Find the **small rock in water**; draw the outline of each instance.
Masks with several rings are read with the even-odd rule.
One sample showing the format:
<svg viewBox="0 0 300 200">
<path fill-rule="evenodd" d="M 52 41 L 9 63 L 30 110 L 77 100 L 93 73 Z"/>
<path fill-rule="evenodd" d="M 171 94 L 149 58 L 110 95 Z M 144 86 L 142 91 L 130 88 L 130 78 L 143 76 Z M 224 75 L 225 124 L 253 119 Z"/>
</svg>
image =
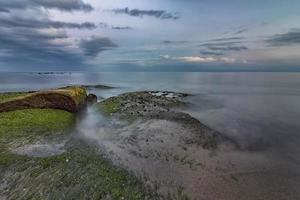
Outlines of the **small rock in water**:
<svg viewBox="0 0 300 200">
<path fill-rule="evenodd" d="M 97 96 L 93 94 L 89 94 L 87 97 L 87 103 L 91 105 L 97 102 Z"/>
</svg>

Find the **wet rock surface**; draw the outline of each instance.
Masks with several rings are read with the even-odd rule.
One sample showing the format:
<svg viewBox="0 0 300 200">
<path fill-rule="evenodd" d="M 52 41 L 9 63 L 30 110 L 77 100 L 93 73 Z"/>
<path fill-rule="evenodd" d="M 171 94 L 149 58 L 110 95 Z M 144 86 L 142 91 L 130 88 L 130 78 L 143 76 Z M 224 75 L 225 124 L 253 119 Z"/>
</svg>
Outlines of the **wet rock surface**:
<svg viewBox="0 0 300 200">
<path fill-rule="evenodd" d="M 87 89 L 113 89 L 116 87 L 104 85 L 97 84 L 99 85 L 84 85 L 80 86 L 83 87 Z"/>
<path fill-rule="evenodd" d="M 272 199 L 284 200 L 289 199 L 299 199 L 300 194 L 298 188 L 300 176 L 296 174 L 283 176 L 281 173 L 288 171 L 289 167 L 272 161 L 271 157 L 267 154 L 239 151 L 232 142 L 224 138 L 217 132 L 208 127 L 186 112 L 186 105 L 193 106 L 186 101 L 188 94 L 165 91 L 141 91 L 122 94 L 118 96 L 105 99 L 92 106 L 88 106 L 83 112 L 77 115 L 76 123 L 72 130 L 58 126 L 66 116 L 72 119 L 68 112 L 56 113 L 46 118 L 49 111 L 42 110 L 22 112 L 16 123 L 22 127 L 13 131 L 9 128 L 0 130 L 0 199 L 105 199 L 156 200 L 204 199 L 209 200 L 221 199 L 232 200 Z M 28 120 L 23 124 L 24 120 L 33 114 L 46 119 L 29 127 L 24 126 L 38 120 Z M 5 115 L 4 119 L 9 122 L 13 122 Z M 8 94 L 4 99 L 11 98 L 12 94 Z M 51 125 L 47 130 L 44 125 Z M 14 119 L 16 115 L 12 115 L 10 119 Z M 95 93 L 102 97 L 102 93 Z M 120 93 L 109 93 L 115 95 Z"/>
<path fill-rule="evenodd" d="M 86 143 L 74 138 L 69 140 L 65 146 L 65 150 L 62 154 L 43 157 L 24 156 L 19 159 L 9 167 L 0 167 L 0 176 L 1 180 L 0 187 L 0 199 L 6 199 L 10 200 L 21 199 L 47 199 L 49 200 L 58 199 L 134 199 L 138 200 L 143 199 L 157 199 L 154 194 L 150 193 L 147 188 L 132 175 L 123 170 L 112 165 L 102 157 L 100 153 L 95 146 Z"/>
<path fill-rule="evenodd" d="M 96 103 L 98 98 L 97 97 L 95 94 L 89 94 L 87 97 L 87 103 L 90 105 L 92 105 Z"/>
<path fill-rule="evenodd" d="M 142 92 L 135 92 L 122 94 L 116 97 L 112 97 L 101 102 L 97 105 L 105 112 L 122 118 L 129 119 L 134 119 L 138 118 L 149 119 L 165 120 L 178 123 L 184 127 L 197 136 L 192 139 L 191 138 L 185 141 L 190 144 L 194 143 L 208 149 L 212 149 L 217 147 L 217 142 L 221 139 L 217 132 L 211 129 L 199 121 L 188 114 L 175 109 L 185 105 L 184 98 L 188 96 L 188 94 L 165 91 L 162 92 L 158 91 L 144 91 Z"/>
<path fill-rule="evenodd" d="M 47 108 L 64 110 L 70 112 L 74 113 L 79 111 L 85 107 L 87 94 L 85 89 L 81 87 L 65 87 L 61 88 L 43 91 L 32 92 L 22 93 L 15 97 L 8 98 L 0 103 L 0 112 L 6 112 L 18 110 L 22 109 L 39 108 Z"/>
</svg>

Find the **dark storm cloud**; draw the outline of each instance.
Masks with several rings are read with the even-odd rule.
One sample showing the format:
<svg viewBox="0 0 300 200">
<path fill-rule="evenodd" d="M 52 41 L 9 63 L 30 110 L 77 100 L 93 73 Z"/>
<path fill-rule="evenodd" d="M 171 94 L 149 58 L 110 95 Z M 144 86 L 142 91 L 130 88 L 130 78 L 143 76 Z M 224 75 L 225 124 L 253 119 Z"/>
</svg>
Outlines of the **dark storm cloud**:
<svg viewBox="0 0 300 200">
<path fill-rule="evenodd" d="M 81 0 L 11 0 L 7 1 L 0 1 L 0 6 L 1 8 L 10 9 L 10 8 L 15 9 L 22 9 L 36 7 L 42 7 L 48 9 L 56 9 L 64 11 L 72 11 L 79 10 L 88 12 L 89 11 L 93 10 L 93 7 L 89 4 L 85 3 Z"/>
<path fill-rule="evenodd" d="M 55 40 L 60 39 L 68 39 L 68 36 L 63 32 L 51 32 L 39 31 L 34 29 L 20 28 L 9 29 L 2 28 L 0 31 L 0 58 L 2 62 L 13 63 L 13 65 L 17 65 L 25 67 L 27 66 L 38 66 L 42 67 L 43 64 L 56 66 L 63 65 L 67 66 L 71 65 L 76 66 L 81 65 L 84 61 L 82 56 L 80 54 L 67 50 L 68 44 L 64 42 L 54 42 Z"/>
<path fill-rule="evenodd" d="M 107 23 L 103 22 L 100 22 L 99 25 L 99 27 L 107 29 L 120 30 L 129 30 L 133 29 L 133 27 L 127 26 L 112 26 Z"/>
<path fill-rule="evenodd" d="M 8 17 L 6 18 L 0 18 L 0 26 L 3 27 L 15 27 L 34 28 L 68 28 L 87 29 L 92 29 L 96 28 L 96 25 L 92 23 L 88 22 L 80 23 L 72 23 L 66 22 L 52 21 L 48 19 L 40 20 L 23 18 L 19 17 Z"/>
<path fill-rule="evenodd" d="M 93 57 L 98 55 L 99 53 L 103 51 L 112 49 L 113 48 L 118 46 L 112 42 L 109 38 L 105 37 L 102 37 L 94 36 L 89 39 L 83 40 L 80 42 L 80 46 L 83 50 L 85 55 Z"/>
<path fill-rule="evenodd" d="M 125 14 L 130 16 L 139 17 L 149 16 L 161 19 L 172 19 L 176 20 L 180 18 L 178 14 L 176 13 L 171 13 L 164 10 L 148 10 L 134 9 L 130 9 L 127 7 L 128 8 L 118 9 L 114 9 L 111 11 L 117 14 Z"/>
<path fill-rule="evenodd" d="M 5 8 L 1 8 L 0 6 L 0 12 L 9 13 L 11 12 L 7 9 Z"/>
<path fill-rule="evenodd" d="M 295 29 L 283 34 L 277 34 L 265 40 L 270 46 L 286 46 L 291 45 L 300 44 L 300 29 Z"/>
</svg>

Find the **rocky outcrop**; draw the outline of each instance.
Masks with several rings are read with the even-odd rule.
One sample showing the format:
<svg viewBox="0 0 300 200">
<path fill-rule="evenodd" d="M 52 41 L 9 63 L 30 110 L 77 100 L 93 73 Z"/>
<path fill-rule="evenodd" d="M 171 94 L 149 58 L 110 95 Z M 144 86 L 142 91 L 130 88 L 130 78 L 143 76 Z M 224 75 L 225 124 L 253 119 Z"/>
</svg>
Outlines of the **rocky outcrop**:
<svg viewBox="0 0 300 200">
<path fill-rule="evenodd" d="M 15 97 L 9 98 L 0 102 L 0 112 L 5 112 L 18 110 L 22 109 L 37 108 L 47 108 L 64 110 L 69 112 L 76 113 L 86 105 L 86 100 L 87 96 L 86 89 L 81 87 L 66 87 L 64 88 L 54 89 L 45 91 L 41 91 L 35 92 L 25 93 L 21 95 L 20 94 Z"/>
<path fill-rule="evenodd" d="M 142 92 L 135 92 L 122 94 L 116 97 L 112 97 L 105 100 L 97 104 L 97 106 L 102 112 L 122 118 L 128 118 L 132 119 L 137 118 L 149 119 L 166 120 L 175 122 L 182 125 L 182 127 L 195 135 L 194 139 L 190 139 L 185 142 L 190 143 L 196 143 L 206 149 L 212 149 L 216 147 L 220 138 L 218 133 L 200 122 L 200 121 L 188 114 L 177 110 L 179 109 L 173 109 L 185 105 L 185 102 L 183 101 L 184 97 L 188 96 L 187 94 L 164 91 L 165 92 L 153 91 L 146 91 Z"/>
</svg>

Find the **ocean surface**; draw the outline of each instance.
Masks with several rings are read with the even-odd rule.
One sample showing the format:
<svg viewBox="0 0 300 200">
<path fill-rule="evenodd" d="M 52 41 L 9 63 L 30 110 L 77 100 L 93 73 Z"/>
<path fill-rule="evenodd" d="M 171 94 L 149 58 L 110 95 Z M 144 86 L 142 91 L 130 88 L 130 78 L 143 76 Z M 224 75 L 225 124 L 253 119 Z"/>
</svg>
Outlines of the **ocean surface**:
<svg viewBox="0 0 300 200">
<path fill-rule="evenodd" d="M 74 73 L 64 72 L 66 73 L 0 73 L 0 92 L 38 90 L 73 85 L 96 85 L 101 84 L 117 87 L 112 90 L 93 90 L 92 92 L 103 98 L 117 95 L 124 92 L 142 90 L 164 90 L 189 93 L 193 95 L 188 98 L 189 104 L 185 111 L 189 113 L 203 123 L 216 130 L 239 145 L 241 151 L 248 152 L 238 159 L 246 159 L 251 155 L 263 156 L 254 160 L 250 165 L 255 167 L 255 162 L 261 159 L 273 166 L 277 165 L 276 171 L 284 178 L 300 176 L 300 73 L 204 73 L 202 72 L 172 73 Z M 269 165 L 263 165 L 259 170 L 267 169 Z M 252 182 L 254 186 L 261 179 L 255 179 Z M 279 177 L 268 181 L 272 182 L 276 181 L 280 182 Z M 287 184 L 292 184 L 290 181 L 285 184 L 290 188 Z M 291 194 L 293 190 L 287 192 Z M 254 192 L 257 189 L 252 188 Z"/>
</svg>

